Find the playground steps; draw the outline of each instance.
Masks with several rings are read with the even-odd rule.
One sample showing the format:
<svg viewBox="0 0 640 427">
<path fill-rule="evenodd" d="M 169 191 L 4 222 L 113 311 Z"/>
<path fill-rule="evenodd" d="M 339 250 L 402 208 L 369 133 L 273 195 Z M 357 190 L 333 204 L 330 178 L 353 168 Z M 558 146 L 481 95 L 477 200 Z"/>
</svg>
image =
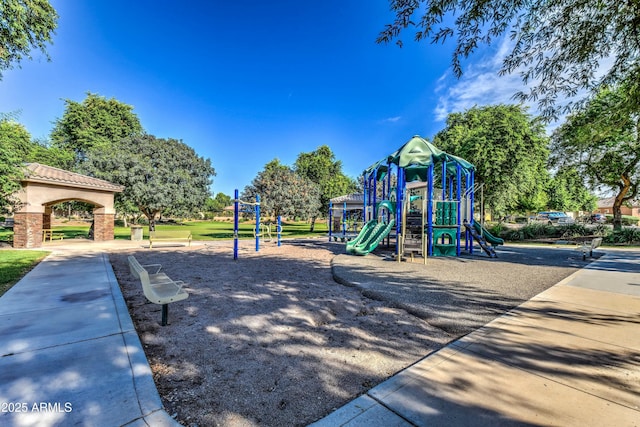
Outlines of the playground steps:
<svg viewBox="0 0 640 427">
<path fill-rule="evenodd" d="M 413 257 L 413 254 L 422 254 L 423 247 L 422 246 L 423 232 L 422 217 L 422 213 L 408 213 L 406 219 L 406 227 L 403 247 L 405 254 L 409 254 Z"/>
<path fill-rule="evenodd" d="M 478 243 L 488 256 L 492 258 L 497 258 L 497 255 L 493 247 L 486 241 L 482 235 L 480 235 L 474 227 L 467 223 L 465 223 L 465 228 L 469 231 L 471 235 Z"/>
</svg>

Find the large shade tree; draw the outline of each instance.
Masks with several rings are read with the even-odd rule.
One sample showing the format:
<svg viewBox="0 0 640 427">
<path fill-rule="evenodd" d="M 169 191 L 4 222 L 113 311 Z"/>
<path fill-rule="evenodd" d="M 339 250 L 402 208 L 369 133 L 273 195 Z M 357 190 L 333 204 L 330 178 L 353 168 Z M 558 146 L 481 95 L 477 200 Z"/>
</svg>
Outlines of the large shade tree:
<svg viewBox="0 0 640 427">
<path fill-rule="evenodd" d="M 124 191 L 116 196 L 122 206 L 134 205 L 148 218 L 150 231 L 155 229 L 155 221 L 159 214 L 166 210 L 182 212 L 202 210 L 210 194 L 209 190 L 215 171 L 210 161 L 197 155 L 193 149 L 179 140 L 157 138 L 151 135 L 146 135 L 123 139 L 115 143 L 112 150 L 95 151 L 82 168 L 85 172 L 96 177 L 125 186 Z"/>
<path fill-rule="evenodd" d="M 585 180 L 580 172 L 575 167 L 563 167 L 557 171 L 549 183 L 547 190 L 548 198 L 548 208 L 559 211 L 585 211 L 589 212 L 593 211 L 596 207 L 597 198 L 589 189 L 585 184 Z"/>
<path fill-rule="evenodd" d="M 19 66 L 23 59 L 32 59 L 31 52 L 38 49 L 49 59 L 46 49 L 48 43 L 51 43 L 57 25 L 58 15 L 56 11 L 47 0 L 1 0 L 0 5 L 0 71 L 10 69 L 15 66 Z"/>
<path fill-rule="evenodd" d="M 20 166 L 25 160 L 29 154 L 31 137 L 28 131 L 20 124 L 12 120 L 6 119 L 0 120 L 0 209 L 4 210 L 8 207 L 15 207 L 17 200 L 12 197 L 12 194 L 20 188 L 19 180 L 22 176 L 22 170 Z"/>
<path fill-rule="evenodd" d="M 513 43 L 510 52 L 504 57 L 501 73 L 520 72 L 524 83 L 532 83 L 531 89 L 515 94 L 521 99 L 537 101 L 544 116 L 549 118 L 556 117 L 562 103 L 556 102 L 585 90 L 594 95 L 602 88 L 615 83 L 626 82 L 636 104 L 640 103 L 640 1 L 552 0 L 388 0 L 396 19 L 379 34 L 378 43 L 386 43 L 395 40 L 402 46 L 401 32 L 408 28 L 415 28 L 414 39 L 441 42 L 453 37 L 456 44 L 451 65 L 457 77 L 462 74 L 462 61 L 484 44 L 490 44 L 508 31 Z"/>
<path fill-rule="evenodd" d="M 11 195 L 20 188 L 19 180 L 23 177 L 23 164 L 30 162 L 36 162 L 55 167 L 65 168 L 73 158 L 66 151 L 50 147 L 44 142 L 32 140 L 30 134 L 24 126 L 16 121 L 10 115 L 0 119 L 0 210 L 9 207 L 15 208 L 17 200 Z"/>
<path fill-rule="evenodd" d="M 297 174 L 308 179 L 318 185 L 320 192 L 320 206 L 318 211 L 312 215 L 310 232 L 314 230 L 315 220 L 320 216 L 327 213 L 329 209 L 330 199 L 339 196 L 347 194 L 355 191 L 357 187 L 355 181 L 344 174 L 342 170 L 342 162 L 336 159 L 335 155 L 327 145 L 322 145 L 312 152 L 304 153 L 300 153 L 294 165 L 294 169 Z"/>
<path fill-rule="evenodd" d="M 462 113 L 453 113 L 448 116 L 446 127 L 434 137 L 434 143 L 437 147 L 467 160 L 476 166 L 475 182 L 481 185 L 485 201 L 494 213 L 503 214 L 514 211 L 538 210 L 546 207 L 547 197 L 545 190 L 549 177 L 546 167 L 549 153 L 548 148 L 548 139 L 541 121 L 530 116 L 522 106 L 514 105 L 493 105 L 495 106 L 474 107 Z"/>
<path fill-rule="evenodd" d="M 615 193 L 613 209 L 615 228 L 620 229 L 622 225 L 621 206 L 637 198 L 640 181 L 640 112 L 626 84 L 616 87 L 604 89 L 580 111 L 568 117 L 566 122 L 554 132 L 551 146 L 553 163 L 561 167 L 573 167 L 589 180 L 590 184 L 595 187 L 599 186 Z"/>
<path fill-rule="evenodd" d="M 316 214 L 320 206 L 320 191 L 318 186 L 310 180 L 295 173 L 290 167 L 281 164 L 277 158 L 265 165 L 263 171 L 259 172 L 250 185 L 245 188 L 241 197 L 246 200 L 255 200 L 256 195 L 260 195 L 261 205 L 261 213 L 275 217 L 279 216 L 300 217 L 304 219 L 309 219 Z"/>
<path fill-rule="evenodd" d="M 65 99 L 65 110 L 62 117 L 57 119 L 51 134 L 51 139 L 54 146 L 74 153 L 78 164 L 90 157 L 93 151 L 99 151 L 110 150 L 112 146 L 124 138 L 131 138 L 143 135 L 143 129 L 137 116 L 133 111 L 133 107 L 123 103 L 113 98 L 110 99 L 88 92 L 86 98 L 81 102 Z"/>
</svg>

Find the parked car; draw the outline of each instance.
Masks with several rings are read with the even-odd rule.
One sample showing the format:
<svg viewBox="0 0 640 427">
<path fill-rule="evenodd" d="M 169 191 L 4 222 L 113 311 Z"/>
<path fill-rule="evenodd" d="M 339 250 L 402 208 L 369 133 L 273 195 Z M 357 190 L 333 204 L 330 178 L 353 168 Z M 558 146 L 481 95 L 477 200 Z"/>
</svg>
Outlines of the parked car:
<svg viewBox="0 0 640 427">
<path fill-rule="evenodd" d="M 607 220 L 605 215 L 601 213 L 594 213 L 589 216 L 589 222 L 593 224 L 601 224 L 606 222 Z"/>
<path fill-rule="evenodd" d="M 545 222 L 549 225 L 568 225 L 572 224 L 576 221 L 564 212 L 548 211 L 550 212 L 540 212 L 535 216 L 535 221 L 540 222 Z"/>
</svg>

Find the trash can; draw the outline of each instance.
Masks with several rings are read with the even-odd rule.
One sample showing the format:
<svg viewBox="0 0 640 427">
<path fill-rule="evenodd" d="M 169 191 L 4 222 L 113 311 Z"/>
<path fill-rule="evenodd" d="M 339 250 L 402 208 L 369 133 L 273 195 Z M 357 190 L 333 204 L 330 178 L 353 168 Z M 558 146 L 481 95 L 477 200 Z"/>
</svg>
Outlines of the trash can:
<svg viewBox="0 0 640 427">
<path fill-rule="evenodd" d="M 142 241 L 143 239 L 143 227 L 141 226 L 131 226 L 131 240 L 134 241 Z"/>
</svg>

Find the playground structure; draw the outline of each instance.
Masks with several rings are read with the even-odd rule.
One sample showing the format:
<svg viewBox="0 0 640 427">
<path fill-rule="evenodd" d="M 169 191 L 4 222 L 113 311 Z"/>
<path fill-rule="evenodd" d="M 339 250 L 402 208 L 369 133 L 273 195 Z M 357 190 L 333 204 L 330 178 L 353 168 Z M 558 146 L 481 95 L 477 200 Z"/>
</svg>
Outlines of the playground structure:
<svg viewBox="0 0 640 427">
<path fill-rule="evenodd" d="M 419 136 L 415 136 L 398 150 L 367 168 L 363 173 L 363 185 L 364 191 L 363 210 L 366 224 L 353 242 L 347 243 L 347 252 L 362 255 L 371 252 L 384 238 L 388 239 L 395 224 L 396 258 L 400 262 L 403 257 L 420 254 L 426 263 L 427 256 L 459 256 L 461 252 L 461 241 L 464 233 L 464 249 L 470 253 L 474 251 L 473 240 L 477 241 L 485 252 L 491 257 L 497 257 L 492 245 L 503 244 L 502 239 L 496 238 L 474 220 L 474 165 L 459 157 L 446 153 Z M 391 182 L 395 171 L 395 182 Z"/>
<path fill-rule="evenodd" d="M 253 230 L 253 235 L 255 239 L 255 251 L 259 253 L 261 237 L 265 241 L 272 240 L 271 224 L 267 223 L 261 223 L 260 212 L 260 196 L 256 194 L 255 202 L 244 201 L 239 198 L 239 192 L 236 188 L 234 192 L 233 207 L 234 205 L 234 228 L 233 234 L 234 244 L 233 246 L 234 260 L 238 260 L 239 232 L 239 216 L 241 212 L 252 214 L 255 216 L 255 226 Z M 281 247 L 281 233 L 282 229 L 280 216 L 278 216 L 276 225 L 277 241 L 277 245 Z"/>
<path fill-rule="evenodd" d="M 342 242 L 349 241 L 356 237 L 364 224 L 363 219 L 363 193 L 355 193 L 334 198 L 330 200 L 328 221 L 329 241 L 333 241 L 341 240 Z"/>
</svg>

